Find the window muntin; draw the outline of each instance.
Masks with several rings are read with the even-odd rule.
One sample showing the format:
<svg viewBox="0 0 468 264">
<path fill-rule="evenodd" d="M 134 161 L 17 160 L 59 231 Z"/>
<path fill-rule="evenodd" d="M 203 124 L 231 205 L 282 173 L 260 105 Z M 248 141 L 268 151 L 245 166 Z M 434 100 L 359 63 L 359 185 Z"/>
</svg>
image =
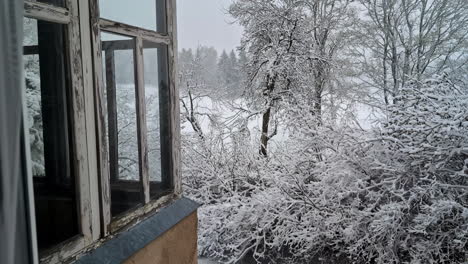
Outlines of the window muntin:
<svg viewBox="0 0 468 264">
<path fill-rule="evenodd" d="M 100 17 L 106 19 L 127 24 L 133 26 L 162 33 L 166 33 L 166 11 L 165 0 L 138 0 L 138 2 L 127 0 L 99 0 Z"/>
<path fill-rule="evenodd" d="M 65 38 L 66 34 L 64 25 L 26 18 L 22 21 L 24 25 L 24 56 L 27 110 L 33 180 L 33 186 L 35 198 L 36 219 L 38 246 L 40 250 L 45 250 L 79 234 L 77 200 L 75 180 L 71 159 L 73 154 L 71 141 L 69 101 L 70 97 L 70 80 L 66 57 L 67 51 Z"/>
</svg>

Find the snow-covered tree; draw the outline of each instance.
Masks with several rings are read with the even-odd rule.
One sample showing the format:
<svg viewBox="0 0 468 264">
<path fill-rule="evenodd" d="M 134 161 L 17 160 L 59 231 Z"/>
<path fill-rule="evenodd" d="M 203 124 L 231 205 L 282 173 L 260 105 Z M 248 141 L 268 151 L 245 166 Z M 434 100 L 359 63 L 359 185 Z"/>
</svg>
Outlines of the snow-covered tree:
<svg viewBox="0 0 468 264">
<path fill-rule="evenodd" d="M 317 263 L 466 263 L 468 244 L 468 91 L 467 80 L 465 32 L 459 26 L 465 23 L 466 8 L 459 1 L 427 0 L 382 1 L 308 0 L 236 0 L 228 10 L 245 29 L 237 61 L 245 75 L 245 92 L 239 100 L 245 105 L 232 108 L 235 118 L 214 118 L 213 107 L 196 103 L 195 96 L 184 98 L 183 117 L 194 126 L 204 115 L 211 119 L 211 127 L 201 135 L 188 133 L 183 136 L 185 194 L 205 204 L 200 210 L 199 253 L 225 263 Z M 383 116 L 375 110 L 375 128 L 360 126 L 356 101 L 385 111 Z M 198 74 L 185 74 L 189 81 L 182 91 L 203 91 L 206 86 Z M 262 125 L 258 136 L 250 121 L 251 116 L 259 116 Z M 226 52 L 217 63 L 220 68 L 228 63 L 229 56 Z M 269 141 L 275 135 L 282 135 L 281 139 Z"/>
<path fill-rule="evenodd" d="M 271 132 L 270 125 L 274 112 L 278 109 L 278 105 L 282 98 L 290 93 L 293 85 L 297 82 L 299 73 L 296 68 L 303 62 L 302 50 L 300 48 L 304 28 L 303 24 L 304 7 L 301 1 L 262 1 L 258 0 L 252 1 L 241 0 L 233 2 L 229 9 L 230 14 L 244 27 L 244 33 L 241 48 L 247 55 L 248 61 L 246 70 L 247 74 L 246 94 L 251 100 L 250 107 L 253 112 L 262 113 L 262 125 L 260 143 L 260 154 L 267 156 L 268 141 L 275 135 L 275 131 Z"/>
<path fill-rule="evenodd" d="M 467 59 L 468 35 L 466 29 L 468 25 L 468 6 L 464 0 L 449 1 L 445 0 L 406 0 L 402 1 L 384 0 L 360 0 L 366 11 L 363 17 L 363 22 L 356 33 L 363 41 L 360 50 L 356 59 L 361 62 L 362 75 L 361 80 L 370 87 L 379 91 L 386 105 L 393 103 L 393 99 L 398 95 L 400 88 L 413 79 L 419 80 L 445 72 L 456 71 L 466 63 Z"/>
</svg>

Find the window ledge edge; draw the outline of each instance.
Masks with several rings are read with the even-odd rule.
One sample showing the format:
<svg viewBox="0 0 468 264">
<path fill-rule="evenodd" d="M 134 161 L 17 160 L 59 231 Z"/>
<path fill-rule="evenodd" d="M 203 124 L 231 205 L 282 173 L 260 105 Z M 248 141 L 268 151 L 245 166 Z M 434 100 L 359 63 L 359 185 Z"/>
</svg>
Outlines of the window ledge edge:
<svg viewBox="0 0 468 264">
<path fill-rule="evenodd" d="M 97 247 L 76 258 L 74 263 L 80 264 L 105 263 L 121 263 L 161 236 L 184 219 L 196 211 L 200 206 L 200 204 L 187 198 L 183 197 L 173 201 L 168 205 L 130 228 L 116 235 L 109 238 Z"/>
</svg>

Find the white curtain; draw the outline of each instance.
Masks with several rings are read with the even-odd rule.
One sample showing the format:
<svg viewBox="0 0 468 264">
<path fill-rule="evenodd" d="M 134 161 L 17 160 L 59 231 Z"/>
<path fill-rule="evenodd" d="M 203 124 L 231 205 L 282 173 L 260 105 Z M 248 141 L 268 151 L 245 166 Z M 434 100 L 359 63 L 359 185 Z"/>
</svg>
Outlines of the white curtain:
<svg viewBox="0 0 468 264">
<path fill-rule="evenodd" d="M 22 74 L 23 67 L 22 56 L 22 33 L 23 0 L 0 0 L 0 263 L 4 264 L 17 263 L 33 263 L 32 242 L 29 208 L 27 189 L 28 176 L 24 131 L 22 125 L 22 97 L 24 86 Z"/>
</svg>

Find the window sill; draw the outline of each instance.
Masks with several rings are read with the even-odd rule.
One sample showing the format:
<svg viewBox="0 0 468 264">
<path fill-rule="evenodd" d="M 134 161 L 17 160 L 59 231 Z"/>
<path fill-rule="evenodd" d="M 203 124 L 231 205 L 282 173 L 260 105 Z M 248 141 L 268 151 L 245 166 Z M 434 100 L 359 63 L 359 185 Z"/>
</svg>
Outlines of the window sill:
<svg viewBox="0 0 468 264">
<path fill-rule="evenodd" d="M 195 212 L 200 205 L 192 200 L 185 198 L 181 198 L 173 201 L 167 206 L 151 216 L 125 231 L 110 238 L 96 248 L 77 259 L 75 263 L 83 264 L 102 263 L 121 263 L 152 242 L 192 213 Z"/>
<path fill-rule="evenodd" d="M 152 201 L 145 205 L 142 204 L 133 208 L 128 210 L 124 213 L 111 219 L 111 223 L 107 227 L 111 235 L 122 232 L 126 228 L 133 225 L 138 222 L 142 219 L 145 219 L 149 216 L 154 214 L 159 210 L 171 204 L 175 201 L 180 198 L 180 197 L 171 191 L 167 190 L 159 193 L 159 195 L 155 197 L 152 197 Z"/>
</svg>

